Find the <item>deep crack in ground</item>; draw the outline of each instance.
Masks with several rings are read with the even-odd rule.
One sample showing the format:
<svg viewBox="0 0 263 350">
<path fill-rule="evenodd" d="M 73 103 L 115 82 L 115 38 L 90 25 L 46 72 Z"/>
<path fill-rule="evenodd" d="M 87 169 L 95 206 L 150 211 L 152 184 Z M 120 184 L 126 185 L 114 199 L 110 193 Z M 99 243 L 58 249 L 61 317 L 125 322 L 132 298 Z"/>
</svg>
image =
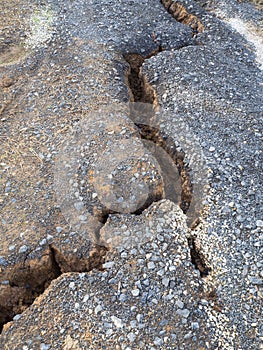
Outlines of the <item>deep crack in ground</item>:
<svg viewBox="0 0 263 350">
<path fill-rule="evenodd" d="M 70 264 L 60 251 L 53 245 L 49 245 L 48 249 L 43 252 L 41 259 L 25 259 L 24 263 L 18 264 L 6 272 L 6 280 L 9 280 L 10 290 L 1 296 L 5 301 L 0 313 L 0 332 L 4 324 L 12 320 L 14 316 L 21 313 L 34 302 L 35 299 L 42 294 L 52 281 L 56 279 L 64 272 L 88 272 L 94 269 L 101 269 L 104 261 L 107 250 L 105 247 L 97 246 L 89 257 L 81 259 L 75 258 Z M 153 144 L 163 150 L 168 157 L 172 159 L 173 164 L 170 163 L 160 164 L 161 154 L 158 160 L 158 152 L 154 153 L 157 159 L 168 184 L 176 180 L 173 176 L 177 170 L 181 182 L 180 187 L 172 188 L 169 193 L 164 197 L 178 203 L 178 192 L 180 192 L 180 196 L 179 204 L 184 213 L 186 213 L 191 203 L 192 197 L 192 187 L 189 175 L 188 170 L 184 163 L 184 153 L 176 150 L 171 139 L 157 128 L 150 125 L 149 119 L 149 125 L 145 124 L 135 123 L 138 128 L 145 147 L 151 151 Z M 135 102 L 150 105 L 153 111 L 149 113 L 149 109 L 147 110 L 148 116 L 153 115 L 158 105 L 157 95 L 155 91 L 142 74 L 141 70 L 143 62 L 162 51 L 162 47 L 160 46 L 151 55 L 144 57 L 136 53 L 129 53 L 124 55 L 125 60 L 129 63 L 130 69 L 126 77 L 126 82 L 130 92 L 130 102 Z M 191 27 L 193 31 L 193 36 L 205 29 L 197 17 L 188 13 L 184 7 L 179 3 L 168 0 L 161 0 L 161 2 L 168 12 L 178 21 Z M 200 272 L 201 277 L 207 276 L 211 269 L 206 265 L 205 259 L 196 246 L 194 238 L 189 238 L 188 241 L 192 262 Z M 130 112 L 130 117 L 133 121 L 135 117 L 140 111 L 134 109 L 134 105 L 131 103 Z M 137 210 L 134 214 L 139 215 L 153 203 L 148 201 L 147 204 Z M 102 216 L 100 222 L 106 224 L 109 214 L 115 212 L 109 211 Z"/>
<path fill-rule="evenodd" d="M 192 29 L 193 34 L 193 38 L 194 37 L 199 33 L 204 31 L 204 26 L 199 18 L 193 14 L 189 13 L 187 10 L 180 2 L 172 0 L 160 0 L 160 1 L 163 5 L 169 14 L 179 22 L 184 24 L 188 26 Z"/>
<path fill-rule="evenodd" d="M 159 158 L 171 158 L 174 164 L 165 163 L 161 165 L 157 156 L 157 159 L 161 167 L 164 178 L 166 178 L 167 184 L 175 179 L 168 175 L 170 169 L 170 173 L 174 174 L 178 169 L 181 185 L 174 190 L 170 191 L 168 195 L 164 195 L 166 199 L 170 199 L 176 203 L 178 198 L 178 191 L 180 191 L 180 196 L 179 205 L 186 215 L 190 206 L 193 194 L 192 186 L 189 173 L 189 169 L 185 166 L 184 161 L 185 153 L 177 150 L 171 138 L 163 133 L 159 128 L 151 126 L 151 118 L 154 114 L 158 106 L 158 101 L 156 92 L 143 75 L 142 70 L 143 62 L 162 51 L 161 47 L 146 57 L 134 53 L 124 55 L 125 60 L 129 63 L 130 67 L 126 80 L 129 84 L 130 96 L 131 102 L 150 104 L 153 107 L 146 106 L 146 114 L 143 109 L 143 105 L 131 104 L 130 111 L 130 117 L 139 129 L 142 139 L 150 141 L 162 149 L 163 149 L 167 156 Z M 188 240 L 192 264 L 199 270 L 201 277 L 206 277 L 211 270 L 206 261 L 205 257 L 195 243 L 195 237 L 191 237 Z M 198 218 L 192 223 L 191 228 L 195 229 L 199 222 Z M 140 113 L 147 115 L 148 121 L 144 118 L 140 118 Z M 151 146 L 147 143 L 145 145 L 151 152 Z M 137 122 L 141 119 L 145 120 L 143 124 Z"/>
</svg>

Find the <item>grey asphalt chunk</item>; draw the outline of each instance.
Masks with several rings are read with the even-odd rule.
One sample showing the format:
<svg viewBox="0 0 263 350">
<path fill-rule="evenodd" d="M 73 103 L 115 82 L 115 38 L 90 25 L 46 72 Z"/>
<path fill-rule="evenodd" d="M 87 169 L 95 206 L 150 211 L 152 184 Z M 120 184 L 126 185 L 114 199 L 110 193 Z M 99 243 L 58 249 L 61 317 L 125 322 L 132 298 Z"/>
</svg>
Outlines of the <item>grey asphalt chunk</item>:
<svg viewBox="0 0 263 350">
<path fill-rule="evenodd" d="M 20 60 L 1 66 L 3 129 L 5 147 L 11 146 L 12 152 L 2 159 L 4 198 L 2 226 L 4 239 L 0 254 L 2 310 L 9 309 L 13 298 L 25 299 L 23 279 L 32 280 L 37 290 L 53 281 L 26 311 L 18 307 L 14 321 L 6 324 L 0 338 L 1 347 L 5 349 L 215 349 L 263 349 L 262 315 L 263 311 L 262 294 L 263 265 L 262 256 L 262 72 L 259 68 L 255 47 L 242 35 L 222 20 L 216 10 L 232 11 L 234 16 L 258 24 L 261 14 L 253 6 L 232 1 L 228 3 L 211 2 L 212 11 L 200 1 L 180 1 L 185 9 L 201 21 L 205 31 L 196 34 L 191 27 L 177 21 L 167 12 L 159 1 L 83 1 L 48 1 L 46 5 L 33 5 L 40 9 L 32 18 L 41 23 L 44 35 L 32 36 L 37 44 L 21 54 Z M 109 249 L 104 259 L 90 239 L 92 232 L 87 236 L 70 228 L 56 203 L 52 170 L 66 130 L 77 127 L 81 121 L 92 123 L 86 114 L 103 106 L 121 103 L 120 113 L 127 113 L 122 105 L 131 99 L 126 73 L 129 67 L 123 56 L 128 53 L 137 53 L 145 57 L 140 73 L 155 90 L 159 106 L 164 110 L 158 125 L 161 131 L 172 138 L 186 153 L 184 161 L 189 163 L 193 184 L 193 200 L 186 218 L 178 206 L 167 200 L 155 203 L 139 215 L 110 213 L 106 223 L 99 222 L 100 237 Z M 195 246 L 211 270 L 207 276 L 202 278 L 192 262 L 190 247 L 193 237 Z M 22 152 L 13 148 L 15 138 L 24 140 L 34 158 L 31 163 L 19 162 Z M 110 152 L 111 137 L 101 129 L 101 144 L 93 146 L 92 152 L 104 147 Z M 200 224 L 191 230 L 187 225 L 188 219 L 203 208 Z M 30 38 L 30 22 L 25 17 L 18 27 Z M 93 188 L 91 196 L 87 201 L 91 207 L 101 206 Z M 78 213 L 84 208 L 79 193 L 73 205 Z M 125 125 L 132 138 L 137 132 L 131 122 L 125 119 Z M 18 168 L 28 175 L 28 183 L 16 174 Z M 20 108 L 8 109 L 8 101 L 13 99 Z M 185 141 L 176 138 L 176 133 L 185 129 Z M 10 116 L 17 116 L 17 124 L 9 124 Z M 10 165 L 7 160 L 15 155 L 18 162 Z M 9 27 L 4 32 L 7 40 L 10 36 Z"/>
<path fill-rule="evenodd" d="M 257 348 L 262 340 L 261 318 L 262 310 L 262 297 L 260 289 L 261 258 L 262 252 L 261 231 L 255 223 L 262 217 L 262 183 L 261 175 L 262 167 L 262 140 L 261 136 L 262 122 L 262 73 L 252 61 L 248 62 L 246 52 L 234 53 L 240 57 L 233 60 L 233 52 L 227 53 L 231 40 L 225 43 L 217 40 L 217 33 L 211 37 L 212 46 L 209 42 L 201 47 L 186 47 L 174 53 L 164 52 L 146 62 L 143 69 L 150 82 L 158 68 L 158 79 L 154 84 L 158 95 L 167 94 L 165 106 L 186 120 L 192 129 L 196 131 L 207 158 L 211 173 L 211 192 L 207 199 L 210 204 L 210 211 L 206 219 L 208 236 L 200 236 L 202 246 L 206 251 L 212 266 L 214 282 L 217 288 L 219 298 L 228 311 L 226 313 L 238 334 L 232 343 L 241 348 Z M 232 32 L 237 46 L 242 44 L 243 38 L 237 33 Z M 251 340 L 244 338 L 244 334 L 251 334 Z"/>
<path fill-rule="evenodd" d="M 62 348 L 66 346 L 67 339 L 71 338 L 76 344 L 76 348 L 84 348 L 96 349 L 112 347 L 122 349 L 133 348 L 150 348 L 156 346 L 160 348 L 173 349 L 179 344 L 182 349 L 197 348 L 210 344 L 205 333 L 207 314 L 214 311 L 209 301 L 202 300 L 202 281 L 191 263 L 187 240 L 188 230 L 186 223 L 186 217 L 178 207 L 169 201 L 164 201 L 155 205 L 139 217 L 128 215 L 118 216 L 109 221 L 104 228 L 105 235 L 110 230 L 124 230 L 132 224 L 134 232 L 148 229 L 152 230 L 152 236 L 147 243 L 132 249 L 118 248 L 109 253 L 108 257 L 109 261 L 103 265 L 103 271 L 96 271 L 79 274 L 69 273 L 63 275 L 51 285 L 49 289 L 22 316 L 8 327 L 7 332 L 3 334 L 3 341 L 13 345 L 13 349 L 19 349 L 22 344 L 28 344 L 33 350 L 43 343 L 52 348 Z M 45 327 L 46 319 L 50 313 L 54 313 L 54 317 L 50 321 L 49 327 L 53 332 L 38 332 Z M 158 240 L 155 228 L 159 224 L 161 228 L 165 241 Z M 162 268 L 168 282 L 157 272 Z M 152 269 L 149 265 L 153 261 L 156 268 Z M 19 338 L 19 342 L 15 344 L 15 338 Z M 30 332 L 25 331 L 29 326 Z"/>
</svg>

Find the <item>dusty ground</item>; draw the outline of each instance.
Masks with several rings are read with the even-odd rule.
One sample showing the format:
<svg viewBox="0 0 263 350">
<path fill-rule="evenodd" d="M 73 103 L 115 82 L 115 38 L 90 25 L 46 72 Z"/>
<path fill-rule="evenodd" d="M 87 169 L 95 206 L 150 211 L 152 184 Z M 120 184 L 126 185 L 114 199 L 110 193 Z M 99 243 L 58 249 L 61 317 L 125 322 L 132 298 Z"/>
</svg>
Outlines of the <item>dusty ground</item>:
<svg viewBox="0 0 263 350">
<path fill-rule="evenodd" d="M 169 14 L 159 2 L 147 1 L 123 3 L 73 1 L 65 2 L 6 1 L 0 5 L 2 20 L 0 26 L 0 121 L 1 125 L 0 178 L 1 232 L 0 261 L 1 282 L 0 291 L 0 322 L 4 327 L 0 342 L 4 349 L 79 349 L 92 348 L 137 349 L 141 348 L 186 349 L 261 349 L 263 342 L 261 318 L 262 310 L 262 217 L 261 209 L 262 139 L 260 73 L 257 53 L 250 42 L 216 16 L 217 1 L 205 5 L 200 1 L 181 1 L 180 5 L 171 7 L 171 1 L 163 1 Z M 139 63 L 148 83 L 138 80 L 141 98 L 168 111 L 161 122 L 162 139 L 152 131 L 148 138 L 157 141 L 170 154 L 181 175 L 181 208 L 185 210 L 191 201 L 201 214 L 192 231 L 186 226 L 187 219 L 179 208 L 167 201 L 155 205 L 137 217 L 128 213 L 105 218 L 97 225 L 102 237 L 115 247 L 105 257 L 106 249 L 94 243 L 91 221 L 84 222 L 84 232 L 74 226 L 78 220 L 77 212 L 67 208 L 58 200 L 54 170 L 63 141 L 83 123 L 89 132 L 90 112 L 102 106 L 117 105 L 121 114 L 127 113 L 123 105 L 135 96 L 128 78 L 130 67 L 123 54 L 135 53 L 144 59 Z M 219 6 L 222 11 L 231 6 L 233 16 L 240 16 L 256 26 L 263 20 L 260 12 L 234 1 Z M 100 129 L 101 144 L 111 144 L 113 129 Z M 95 195 L 89 202 L 96 213 L 99 200 Z M 155 91 L 149 100 L 146 92 L 149 83 Z M 137 240 L 144 244 L 136 252 L 134 245 Z M 141 239 L 142 232 L 148 237 L 151 243 Z M 176 138 L 175 134 L 186 135 L 186 140 Z M 261 9 L 263 1 L 252 1 Z M 171 320 L 179 327 L 174 330 Z M 94 154 L 100 146 L 94 145 Z M 167 142 L 166 135 L 173 135 Z M 67 221 L 68 212 L 73 216 Z M 201 193 L 192 191 L 197 187 Z M 72 197 L 81 198 L 73 192 Z M 51 331 L 49 317 L 53 323 Z"/>
</svg>

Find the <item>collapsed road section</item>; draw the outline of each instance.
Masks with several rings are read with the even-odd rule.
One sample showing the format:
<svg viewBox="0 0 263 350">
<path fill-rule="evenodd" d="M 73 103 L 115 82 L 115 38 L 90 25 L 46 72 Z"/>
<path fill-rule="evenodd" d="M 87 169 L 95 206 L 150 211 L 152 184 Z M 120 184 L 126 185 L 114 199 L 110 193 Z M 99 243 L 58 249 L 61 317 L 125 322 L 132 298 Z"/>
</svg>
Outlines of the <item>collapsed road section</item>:
<svg viewBox="0 0 263 350">
<path fill-rule="evenodd" d="M 52 11 L 40 11 L 32 16 L 32 20 L 45 16 L 49 18 L 33 23 L 51 23 L 55 32 L 47 37 L 45 45 L 40 41 L 11 65 L 4 65 L 2 122 L 4 134 L 3 147 L 7 150 L 0 159 L 4 169 L 3 181 L 4 196 L 1 200 L 4 244 L 1 249 L 2 290 L 11 286 L 5 274 L 15 266 L 27 267 L 31 259 L 35 263 L 45 256 L 50 267 L 42 270 L 51 272 L 47 284 L 53 279 L 49 287 L 40 278 L 34 296 L 46 289 L 33 304 L 4 327 L 0 340 L 7 349 L 26 347 L 48 349 L 97 349 L 105 346 L 120 348 L 151 348 L 214 349 L 258 349 L 261 340 L 260 311 L 260 232 L 262 225 L 259 214 L 259 135 L 259 71 L 254 60 L 253 49 L 233 30 L 192 1 L 178 1 L 168 4 L 170 11 L 175 5 L 181 10 L 180 23 L 176 22 L 158 1 L 116 1 L 52 2 Z M 76 136 L 84 122 L 87 134 L 83 148 L 79 147 L 80 161 L 63 190 L 69 193 L 70 203 L 57 200 L 52 170 L 59 157 L 59 149 L 72 130 Z M 180 185 L 183 169 L 187 170 L 186 190 L 190 188 L 190 200 L 182 200 L 183 187 L 171 188 L 171 197 L 180 192 L 177 200 L 187 217 L 177 205 L 166 199 L 167 187 L 160 160 L 171 149 L 176 155 L 170 169 L 178 171 Z M 148 128 L 137 122 L 131 99 L 132 85 L 142 84 L 142 77 L 154 93 L 149 95 L 150 110 Z M 202 164 L 204 157 L 208 165 L 210 193 L 205 196 L 206 211 L 202 213 L 199 226 L 194 223 L 192 233 L 185 223 L 198 209 L 204 190 Z M 92 124 L 89 116 L 118 103 L 121 123 L 114 123 L 116 111 L 108 115 L 110 128 L 100 118 Z M 87 266 L 97 239 L 103 241 L 111 248 L 97 264 Z M 129 58 L 147 58 L 135 67 L 136 79 L 128 78 L 131 62 L 124 61 L 123 54 Z M 206 276 L 208 271 L 200 265 L 200 258 L 193 253 L 200 249 L 212 268 L 206 279 L 200 279 L 200 273 Z M 15 287 L 24 281 L 23 288 L 29 287 L 23 270 L 11 284 Z M 92 143 L 88 145 L 91 125 L 104 127 L 102 134 L 94 127 Z M 135 103 L 142 104 L 145 88 L 133 93 L 140 95 Z M 149 153 L 159 147 L 164 151 L 159 158 Z M 133 167 L 125 164 L 128 148 Z M 138 162 L 133 147 L 138 151 L 142 161 Z M 122 164 L 113 156 L 118 150 Z M 199 149 L 193 134 L 200 140 Z M 92 155 L 87 158 L 89 148 L 93 150 Z M 199 20 L 191 23 L 191 15 Z M 195 271 L 191 258 L 199 269 Z M 149 57 L 157 49 L 158 55 Z M 123 142 L 127 147 L 117 147 Z"/>
</svg>

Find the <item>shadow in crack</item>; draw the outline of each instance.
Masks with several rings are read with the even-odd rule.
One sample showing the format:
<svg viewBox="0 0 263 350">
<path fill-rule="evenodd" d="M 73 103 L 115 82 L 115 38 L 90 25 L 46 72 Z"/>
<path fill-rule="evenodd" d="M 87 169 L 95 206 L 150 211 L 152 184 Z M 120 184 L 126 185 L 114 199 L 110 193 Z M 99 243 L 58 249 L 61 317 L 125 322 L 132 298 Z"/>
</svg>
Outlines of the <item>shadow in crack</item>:
<svg viewBox="0 0 263 350">
<path fill-rule="evenodd" d="M 6 277 L 9 282 L 6 286 L 2 284 L 0 291 L 0 332 L 2 331 L 4 324 L 12 321 L 14 316 L 20 314 L 26 310 L 35 300 L 39 296 L 45 291 L 52 281 L 58 278 L 63 272 L 87 272 L 96 269 L 102 269 L 102 265 L 105 260 L 105 256 L 107 249 L 104 247 L 98 246 L 94 248 L 89 257 L 84 257 L 80 259 L 74 257 L 70 260 L 63 256 L 63 254 L 54 245 L 50 245 L 48 249 L 43 253 L 41 258 L 31 259 L 26 259 L 23 263 L 15 265 L 8 271 L 6 271 Z"/>
</svg>

